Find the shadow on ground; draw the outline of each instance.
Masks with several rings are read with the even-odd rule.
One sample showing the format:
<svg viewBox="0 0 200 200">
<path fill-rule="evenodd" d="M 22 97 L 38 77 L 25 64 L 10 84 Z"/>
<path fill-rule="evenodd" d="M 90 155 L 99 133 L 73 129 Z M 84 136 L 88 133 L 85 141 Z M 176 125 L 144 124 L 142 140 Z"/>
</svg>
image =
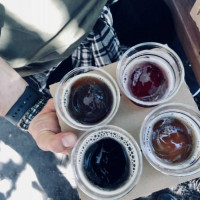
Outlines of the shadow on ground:
<svg viewBox="0 0 200 200">
<path fill-rule="evenodd" d="M 54 200 L 77 200 L 79 199 L 77 191 L 73 189 L 68 181 L 62 174 L 59 170 L 57 166 L 60 161 L 53 153 L 41 151 L 36 145 L 34 141 L 28 133 L 23 132 L 19 130 L 4 119 L 0 118 L 0 141 L 11 147 L 14 150 L 22 157 L 23 161 L 19 165 L 14 162 L 10 160 L 6 163 L 0 163 L 0 180 L 7 179 L 11 180 L 11 186 L 9 190 L 4 193 L 3 194 L 0 188 L 0 200 L 7 200 L 16 189 L 16 183 L 18 179 L 20 174 L 25 170 L 25 166 L 28 164 L 31 166 L 35 173 L 38 181 L 40 185 L 36 182 L 32 182 L 32 187 L 40 192 L 44 193 L 44 196 L 51 198 Z"/>
</svg>

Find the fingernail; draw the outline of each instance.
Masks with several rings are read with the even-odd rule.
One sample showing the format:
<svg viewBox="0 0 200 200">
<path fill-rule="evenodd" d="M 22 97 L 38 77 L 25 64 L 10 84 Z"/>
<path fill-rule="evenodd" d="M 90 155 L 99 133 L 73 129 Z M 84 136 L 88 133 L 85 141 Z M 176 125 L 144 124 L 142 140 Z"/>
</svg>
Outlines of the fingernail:
<svg viewBox="0 0 200 200">
<path fill-rule="evenodd" d="M 65 147 L 69 147 L 74 146 L 75 143 L 77 139 L 75 135 L 71 134 L 70 134 L 68 135 L 67 135 L 62 138 L 62 142 Z"/>
</svg>

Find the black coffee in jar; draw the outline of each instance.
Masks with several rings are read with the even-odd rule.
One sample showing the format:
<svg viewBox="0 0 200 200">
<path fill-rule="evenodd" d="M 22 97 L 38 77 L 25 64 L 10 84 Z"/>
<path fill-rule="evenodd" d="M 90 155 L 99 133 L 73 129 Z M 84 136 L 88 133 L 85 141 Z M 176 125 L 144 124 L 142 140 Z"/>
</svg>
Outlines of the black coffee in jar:
<svg viewBox="0 0 200 200">
<path fill-rule="evenodd" d="M 124 146 L 114 139 L 110 138 L 104 138 L 90 145 L 86 151 L 84 156 L 83 163 L 83 169 L 86 176 L 91 183 L 101 188 L 111 190 L 116 189 L 123 185 L 128 179 L 130 175 L 130 161 Z"/>
<path fill-rule="evenodd" d="M 68 108 L 67 110 L 72 118 L 78 122 L 87 125 L 92 125 L 100 122 L 107 117 L 110 112 L 112 108 L 113 102 L 113 97 L 112 92 L 108 85 L 103 81 L 97 78 L 93 77 L 86 76 L 79 79 L 72 84 L 70 93 L 69 98 Z"/>
</svg>

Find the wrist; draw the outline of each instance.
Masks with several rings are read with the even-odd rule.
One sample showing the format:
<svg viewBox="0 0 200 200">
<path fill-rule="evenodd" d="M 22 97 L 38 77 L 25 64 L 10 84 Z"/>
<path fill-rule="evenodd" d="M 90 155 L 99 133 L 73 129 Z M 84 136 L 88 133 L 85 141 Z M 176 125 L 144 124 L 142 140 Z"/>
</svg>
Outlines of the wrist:
<svg viewBox="0 0 200 200">
<path fill-rule="evenodd" d="M 33 119 L 43 108 L 46 105 L 47 101 L 51 98 L 49 97 L 41 96 L 43 97 L 39 98 L 33 106 L 27 110 L 27 111 L 21 119 L 17 125 L 24 131 L 28 131 L 29 127 L 30 124 Z"/>
<path fill-rule="evenodd" d="M 23 93 L 27 85 L 28 85 L 26 81 L 24 81 L 22 77 L 16 72 L 1 58 L 0 59 L 0 102 L 0 116 L 6 117 L 5 116 L 10 109 L 15 103 Z"/>
<path fill-rule="evenodd" d="M 14 81 L 12 85 L 9 86 L 8 91 L 10 92 L 7 92 L 5 98 L 4 96 L 4 100 L 5 104 L 2 104 L 5 106 L 1 109 L 0 114 L 1 116 L 5 117 L 8 112 L 10 109 L 17 101 L 24 92 L 26 88 L 29 85 L 26 82 L 24 83 L 20 81 Z"/>
<path fill-rule="evenodd" d="M 6 119 L 12 123 L 12 124 L 17 125 L 23 117 L 27 112 L 30 109 L 41 99 L 43 99 L 43 97 L 41 93 L 33 89 L 33 88 L 29 86 L 28 85 L 23 93 L 18 99 L 15 103 L 10 109 L 7 113 L 5 117 Z"/>
</svg>

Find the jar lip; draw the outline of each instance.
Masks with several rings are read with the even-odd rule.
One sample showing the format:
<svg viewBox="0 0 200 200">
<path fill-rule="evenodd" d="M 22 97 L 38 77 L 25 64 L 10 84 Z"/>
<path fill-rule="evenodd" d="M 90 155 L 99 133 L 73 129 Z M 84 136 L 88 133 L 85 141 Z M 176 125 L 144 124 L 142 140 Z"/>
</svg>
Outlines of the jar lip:
<svg viewBox="0 0 200 200">
<path fill-rule="evenodd" d="M 192 111 L 193 112 L 197 113 L 199 116 L 200 118 L 200 111 L 196 109 L 192 106 L 182 103 L 166 103 L 168 104 L 163 104 L 158 106 L 158 107 L 155 108 L 145 116 L 144 120 L 142 124 L 142 126 L 146 124 L 145 123 L 150 117 L 151 116 L 155 113 L 159 111 L 161 109 L 167 107 L 171 107 L 169 106 L 175 107 L 175 108 L 179 106 L 183 108 L 186 108 Z M 142 130 L 142 127 L 141 128 Z"/>
<path fill-rule="evenodd" d="M 181 167 L 176 168 L 175 169 L 176 165 L 161 164 L 162 163 L 161 161 L 157 161 L 157 159 L 154 160 L 154 155 L 151 159 L 151 153 L 147 152 L 149 151 L 149 147 L 148 143 L 145 139 L 146 134 L 146 130 L 149 124 L 150 124 L 149 120 L 155 119 L 160 115 L 167 113 L 167 111 L 177 112 L 181 114 L 185 115 L 190 118 L 199 130 L 200 130 L 200 121 L 198 120 L 200 117 L 200 112 L 192 106 L 181 103 L 169 103 L 167 104 L 161 105 L 151 111 L 145 118 L 142 124 L 140 131 L 140 145 L 142 149 L 143 153 L 147 160 L 152 166 L 154 168 L 164 174 L 174 176 L 180 177 L 192 175 L 199 172 L 200 170 L 200 153 L 193 153 L 196 151 L 193 151 L 192 155 L 189 159 L 189 161 L 187 158 L 186 162 L 188 161 L 188 165 L 187 163 L 183 164 L 181 161 Z M 195 160 L 193 161 L 192 158 L 195 155 L 198 155 L 198 157 L 195 156 Z M 200 136 L 198 136 L 198 141 L 200 141 Z M 190 158 L 192 162 L 189 163 Z M 194 148 L 197 149 L 197 147 Z"/>
<path fill-rule="evenodd" d="M 143 106 L 154 106 L 156 105 L 165 103 L 174 97 L 178 92 L 182 85 L 184 81 L 185 73 L 183 64 L 181 60 L 175 51 L 170 48 L 166 45 L 154 42 L 144 42 L 146 43 L 141 43 L 134 46 L 130 48 L 124 53 L 119 61 L 117 66 L 116 75 L 119 87 L 128 98 L 137 104 Z M 163 99 L 161 99 L 157 101 L 151 101 L 153 102 L 147 101 L 143 101 L 136 98 L 130 95 L 124 88 L 121 83 L 120 76 L 121 76 L 121 72 L 122 62 L 128 57 L 129 53 L 138 48 L 145 46 L 152 46 L 151 48 L 161 47 L 169 52 L 170 52 L 173 57 L 177 62 L 180 69 L 180 73 L 179 71 L 180 76 L 180 80 L 178 85 L 171 94 L 167 97 Z M 149 50 L 147 49 L 146 49 L 147 51 Z"/>
<path fill-rule="evenodd" d="M 121 60 L 125 57 L 133 50 L 143 46 L 152 46 L 153 49 L 153 46 L 158 47 L 162 47 L 162 48 L 167 50 L 175 56 L 180 62 L 181 64 L 182 62 L 179 57 L 177 53 L 169 47 L 168 46 L 167 44 L 163 44 L 155 42 L 143 42 L 145 43 L 140 43 L 129 48 L 122 56 Z"/>
<path fill-rule="evenodd" d="M 130 192 L 135 186 L 138 182 L 140 178 L 142 171 L 143 166 L 142 155 L 141 151 L 139 146 L 135 140 L 128 132 L 121 128 L 117 126 L 111 125 L 105 125 L 103 126 L 98 126 L 90 129 L 81 135 L 78 141 L 74 147 L 72 151 L 72 166 L 76 179 L 77 184 L 81 190 L 89 196 L 95 199 L 102 199 L 111 200 L 120 198 L 124 196 Z M 101 194 L 100 189 L 93 191 L 93 189 L 86 184 L 84 183 L 86 182 L 81 179 L 80 173 L 81 175 L 80 170 L 78 170 L 77 158 L 76 156 L 79 151 L 81 147 L 81 144 L 87 140 L 85 139 L 91 136 L 96 132 L 105 131 L 105 130 L 110 131 L 108 130 L 113 130 L 119 133 L 121 134 L 119 135 L 124 135 L 125 138 L 129 139 L 130 143 L 134 146 L 138 161 L 138 167 L 134 179 L 130 179 L 130 181 L 128 181 L 128 185 L 124 187 L 123 188 L 119 194 L 119 190 L 116 194 L 115 190 L 108 191 Z"/>
<path fill-rule="evenodd" d="M 73 128 L 80 130 L 87 130 L 87 129 L 97 125 L 101 125 L 109 123 L 113 118 L 116 114 L 118 110 L 120 103 L 120 91 L 118 86 L 116 82 L 112 76 L 106 71 L 103 69 L 90 66 L 92 67 L 83 67 L 75 68 L 66 74 L 61 80 L 58 85 L 56 89 L 54 101 L 55 101 L 55 104 L 56 110 L 63 121 L 69 125 Z M 73 123 L 65 116 L 60 107 L 61 103 L 61 98 L 60 96 L 62 92 L 64 83 L 75 74 L 81 72 L 85 72 L 83 71 L 87 72 L 92 71 L 96 71 L 101 73 L 100 76 L 105 76 L 106 81 L 107 81 L 108 83 L 109 81 L 113 88 L 113 98 L 115 98 L 115 104 L 112 105 L 114 105 L 107 117 L 98 123 L 93 125 L 83 125 L 78 123 L 78 124 Z"/>
</svg>

